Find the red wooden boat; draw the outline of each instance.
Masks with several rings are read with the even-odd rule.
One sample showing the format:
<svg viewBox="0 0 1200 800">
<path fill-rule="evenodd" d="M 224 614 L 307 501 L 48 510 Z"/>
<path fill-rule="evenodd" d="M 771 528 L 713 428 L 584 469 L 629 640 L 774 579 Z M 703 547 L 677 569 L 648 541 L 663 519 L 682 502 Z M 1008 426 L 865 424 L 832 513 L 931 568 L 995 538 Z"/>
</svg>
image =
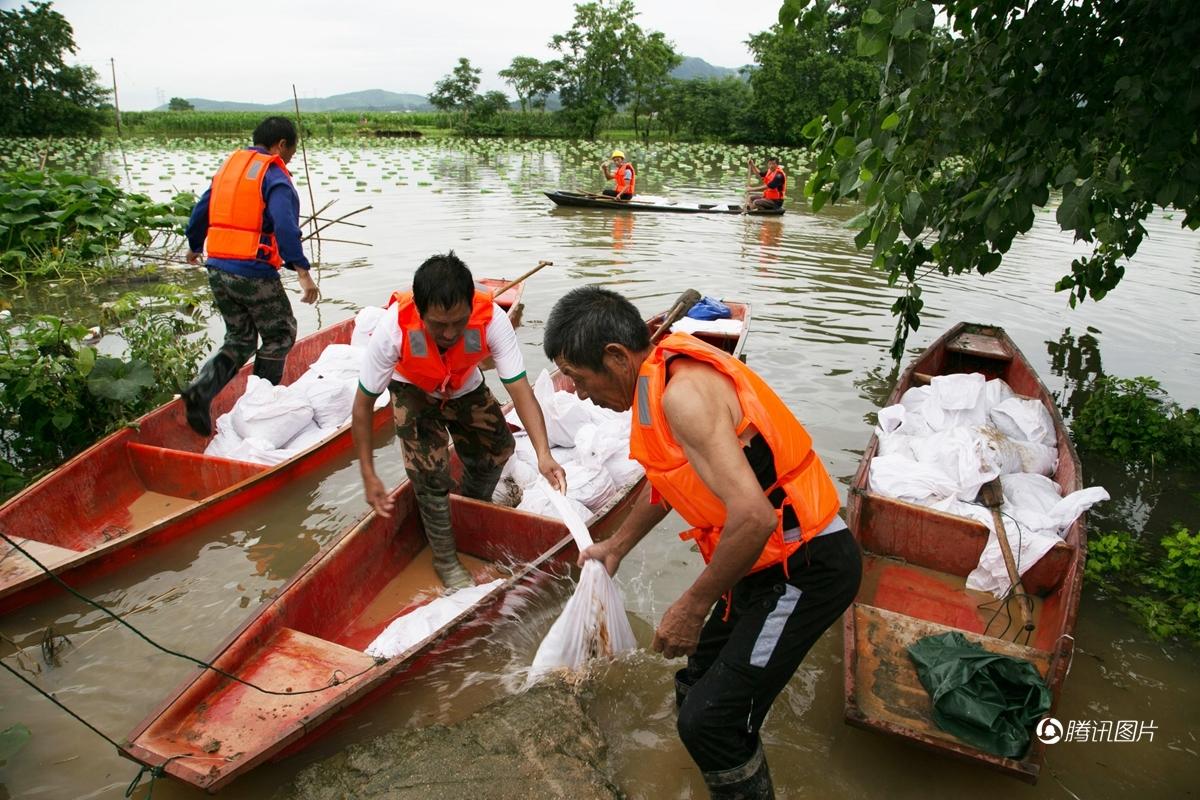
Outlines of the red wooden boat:
<svg viewBox="0 0 1200 800">
<path fill-rule="evenodd" d="M 1045 747 L 1035 736 L 1023 759 L 1002 758 L 980 750 L 937 727 L 932 718 L 932 705 L 905 648 L 925 636 L 955 630 L 990 651 L 1025 659 L 1035 665 L 1053 694 L 1054 711 L 1072 655 L 1086 549 L 1085 519 L 1081 516 L 1068 530 L 1066 536 L 1023 576 L 1024 589 L 1034 597 L 1034 630 L 1027 642 L 1013 602 L 994 619 L 998 601 L 990 594 L 965 588 L 966 576 L 975 568 L 990 532 L 978 522 L 872 493 L 869 484 L 869 465 L 879 444 L 872 436 L 849 493 L 848 514 L 850 526 L 864 550 L 864 579 L 855 602 L 844 615 L 845 679 L 845 719 L 849 723 L 904 739 L 931 750 L 990 767 L 1032 783 L 1037 782 Z M 1016 393 L 1041 400 L 1055 422 L 1059 460 L 1054 479 L 1063 495 L 1081 488 L 1080 464 L 1055 403 L 1025 357 L 1001 328 L 960 323 L 937 340 L 904 372 L 886 404 L 897 404 L 905 391 L 938 375 L 977 372 L 1006 381 Z M 1020 630 L 1022 642 L 1013 641 Z"/>
<path fill-rule="evenodd" d="M 85 450 L 0 506 L 0 530 L 73 586 L 108 573 L 137 558 L 146 548 L 179 537 L 324 465 L 351 447 L 349 422 L 329 438 L 276 465 L 269 466 L 203 455 L 209 439 L 196 434 L 187 424 L 182 402 L 178 397 Z M 0 541 L 0 615 L 61 590 L 41 568 Z M 330 344 L 349 344 L 354 325 L 354 318 L 327 327 L 296 342 L 287 360 L 283 383 L 296 381 Z M 213 420 L 230 410 L 243 393 L 253 366 L 248 363 L 214 400 L 211 407 Z M 515 322 L 519 319 L 523 282 L 496 299 Z M 387 405 L 374 414 L 375 429 L 391 421 L 392 411 Z M 505 280 L 484 278 L 479 283 L 494 290 L 504 287 Z"/>
<path fill-rule="evenodd" d="M 567 570 L 578 555 L 569 532 L 561 521 L 453 495 L 452 516 L 457 544 L 466 564 L 479 577 L 510 576 L 467 609 L 398 656 L 382 662 L 362 652 L 391 622 L 429 601 L 441 586 L 432 571 L 411 482 L 405 482 L 394 493 L 396 508 L 390 519 L 372 513 L 337 537 L 307 563 L 275 598 L 255 612 L 208 660 L 229 674 L 283 694 L 267 694 L 207 670 L 184 682 L 128 736 L 125 756 L 205 790 L 214 791 L 266 760 L 296 751 L 352 713 L 365 699 L 435 664 L 440 645 L 466 636 L 461 623 L 493 613 L 504 593 L 537 569 Z M 594 538 L 600 540 L 614 532 L 642 491 L 643 477 L 628 484 L 587 522 Z M 728 304 L 744 323 L 740 336 L 700 335 L 706 340 L 740 356 L 750 317 L 748 305 Z M 571 380 L 555 373 L 555 389 L 573 391 Z M 663 315 L 648 320 L 650 330 L 656 329 Z"/>
</svg>

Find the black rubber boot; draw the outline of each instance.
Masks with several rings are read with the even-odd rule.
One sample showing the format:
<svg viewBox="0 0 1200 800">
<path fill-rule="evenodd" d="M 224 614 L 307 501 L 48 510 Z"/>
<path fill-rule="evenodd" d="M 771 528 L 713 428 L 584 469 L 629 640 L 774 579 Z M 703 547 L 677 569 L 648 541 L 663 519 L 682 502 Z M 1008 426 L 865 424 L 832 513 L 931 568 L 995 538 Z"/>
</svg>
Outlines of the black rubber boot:
<svg viewBox="0 0 1200 800">
<path fill-rule="evenodd" d="M 767 763 L 760 744 L 751 759 L 743 765 L 727 770 L 702 773 L 712 800 L 775 800 L 775 795 Z"/>
<path fill-rule="evenodd" d="M 210 436 L 212 432 L 210 406 L 212 400 L 237 372 L 240 366 L 233 358 L 223 351 L 218 351 L 209 361 L 204 364 L 195 380 L 180 393 L 185 405 L 187 421 L 192 429 L 201 436 Z"/>
<path fill-rule="evenodd" d="M 460 487 L 460 492 L 463 496 L 487 502 L 491 502 L 503 470 L 503 466 L 499 465 L 486 470 L 468 474 L 464 472 Z"/>
<path fill-rule="evenodd" d="M 267 380 L 276 386 L 281 383 L 286 363 L 286 359 L 278 359 L 264 358 L 260 356 L 255 358 L 253 373 L 256 376 Z"/>
<path fill-rule="evenodd" d="M 418 493 L 417 498 L 418 507 L 433 557 L 433 568 L 447 589 L 467 588 L 475 585 L 473 578 L 458 558 L 454 535 L 451 525 L 450 503 L 449 496 Z"/>
</svg>

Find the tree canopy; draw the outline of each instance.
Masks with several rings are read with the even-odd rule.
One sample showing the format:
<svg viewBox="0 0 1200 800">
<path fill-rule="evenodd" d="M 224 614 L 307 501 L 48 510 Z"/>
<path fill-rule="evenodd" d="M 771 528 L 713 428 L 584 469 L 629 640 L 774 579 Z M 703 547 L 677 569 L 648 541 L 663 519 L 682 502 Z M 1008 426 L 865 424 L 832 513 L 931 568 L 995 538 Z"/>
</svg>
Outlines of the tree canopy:
<svg viewBox="0 0 1200 800">
<path fill-rule="evenodd" d="M 0 135 L 31 136 L 93 134 L 99 131 L 97 107 L 109 92 L 99 85 L 97 73 L 89 66 L 68 65 L 64 58 L 76 52 L 72 26 L 49 3 L 36 1 L 13 10 L 0 10 Z"/>
<path fill-rule="evenodd" d="M 458 110 L 465 110 L 473 104 L 480 81 L 482 70 L 472 66 L 469 59 L 460 57 L 452 72 L 437 82 L 433 91 L 428 97 L 431 104 L 443 111 Z"/>
<path fill-rule="evenodd" d="M 544 109 L 547 97 L 555 88 L 555 65 L 551 62 L 543 62 L 535 58 L 526 56 L 516 56 L 508 67 L 497 72 L 513 89 L 517 96 L 522 112 L 535 108 Z"/>
<path fill-rule="evenodd" d="M 557 82 L 564 113 L 580 133 L 594 139 L 600 122 L 628 99 L 630 87 L 630 71 L 635 45 L 643 35 L 633 20 L 637 13 L 632 0 L 598 0 L 576 5 L 574 24 L 568 32 L 553 37 L 549 45 L 561 55 L 556 62 Z"/>
<path fill-rule="evenodd" d="M 194 111 L 195 109 L 194 105 L 186 99 L 179 97 L 173 97 L 169 100 L 168 107 L 168 111 Z"/>
<path fill-rule="evenodd" d="M 852 199 L 866 207 L 856 219 L 858 247 L 874 247 L 874 262 L 906 290 L 892 308 L 898 319 L 892 355 L 900 359 L 908 333 L 920 324 L 920 278 L 932 269 L 945 274 L 990 273 L 1000 266 L 1015 237 L 1031 228 L 1036 210 L 1060 198 L 1055 216 L 1060 227 L 1091 246 L 1092 253 L 1074 260 L 1055 288 L 1069 293 L 1069 304 L 1101 299 L 1118 284 L 1145 235 L 1144 220 L 1157 206 L 1183 212 L 1182 226 L 1200 228 L 1200 80 L 1200 16 L 1190 0 L 872 0 L 861 16 L 855 51 L 878 62 L 883 80 L 877 99 L 837 103 L 803 130 L 814 142 L 813 171 L 804 189 L 817 211 L 829 201 Z M 786 27 L 813 25 L 828 9 L 820 0 L 785 0 L 779 18 Z M 936 20 L 945 20 L 949 30 L 934 29 Z"/>
</svg>

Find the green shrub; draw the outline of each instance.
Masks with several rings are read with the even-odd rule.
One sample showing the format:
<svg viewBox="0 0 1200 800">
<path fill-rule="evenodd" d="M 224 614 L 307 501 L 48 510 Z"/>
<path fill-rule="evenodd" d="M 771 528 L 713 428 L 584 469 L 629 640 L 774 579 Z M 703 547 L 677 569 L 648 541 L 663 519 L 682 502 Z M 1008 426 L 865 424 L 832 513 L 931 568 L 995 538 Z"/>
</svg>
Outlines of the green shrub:
<svg viewBox="0 0 1200 800">
<path fill-rule="evenodd" d="M 121 331 L 128 345 L 127 359 L 102 354 L 83 341 L 88 329 L 47 315 L 0 330 L 0 493 L 9 494 L 39 474 L 58 465 L 112 431 L 167 401 L 193 373 L 208 347 L 207 339 L 189 340 L 186 335 L 200 328 L 194 321 L 150 307 L 136 314 Z"/>
<path fill-rule="evenodd" d="M 1128 379 L 1102 377 L 1072 423 L 1072 432 L 1081 449 L 1110 454 L 1123 459 L 1148 463 L 1168 462 L 1183 465 L 1200 465 L 1200 412 L 1195 408 L 1184 410 L 1163 392 L 1159 383 L 1147 376 Z"/>
<path fill-rule="evenodd" d="M 67 172 L 43 172 L 31 170 L 17 170 L 0 174 L 0 274 L 20 280 L 39 274 L 60 274 L 93 270 L 97 260 L 109 258 L 118 248 L 147 248 L 182 231 L 195 198 L 190 194 L 180 194 L 170 203 L 157 203 L 144 195 L 125 191 L 108 179 Z"/>
<path fill-rule="evenodd" d="M 1181 525 L 1162 539 L 1157 547 L 1146 548 L 1127 532 L 1105 533 L 1090 540 L 1085 575 L 1089 581 L 1098 582 L 1105 591 L 1116 596 L 1121 603 L 1131 610 L 1142 626 L 1157 638 L 1185 637 L 1200 640 L 1200 533 L 1193 534 Z"/>
</svg>

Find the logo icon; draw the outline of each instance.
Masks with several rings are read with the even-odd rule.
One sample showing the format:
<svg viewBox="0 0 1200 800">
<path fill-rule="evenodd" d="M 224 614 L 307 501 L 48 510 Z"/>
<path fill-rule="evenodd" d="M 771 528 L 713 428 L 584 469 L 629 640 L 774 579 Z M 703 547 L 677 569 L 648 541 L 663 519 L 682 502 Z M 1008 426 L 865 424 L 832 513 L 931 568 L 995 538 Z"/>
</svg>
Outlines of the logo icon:
<svg viewBox="0 0 1200 800">
<path fill-rule="evenodd" d="M 1043 717 L 1036 726 L 1035 732 L 1038 739 L 1045 744 L 1055 744 L 1062 740 L 1063 734 L 1063 726 L 1055 717 Z"/>
</svg>

